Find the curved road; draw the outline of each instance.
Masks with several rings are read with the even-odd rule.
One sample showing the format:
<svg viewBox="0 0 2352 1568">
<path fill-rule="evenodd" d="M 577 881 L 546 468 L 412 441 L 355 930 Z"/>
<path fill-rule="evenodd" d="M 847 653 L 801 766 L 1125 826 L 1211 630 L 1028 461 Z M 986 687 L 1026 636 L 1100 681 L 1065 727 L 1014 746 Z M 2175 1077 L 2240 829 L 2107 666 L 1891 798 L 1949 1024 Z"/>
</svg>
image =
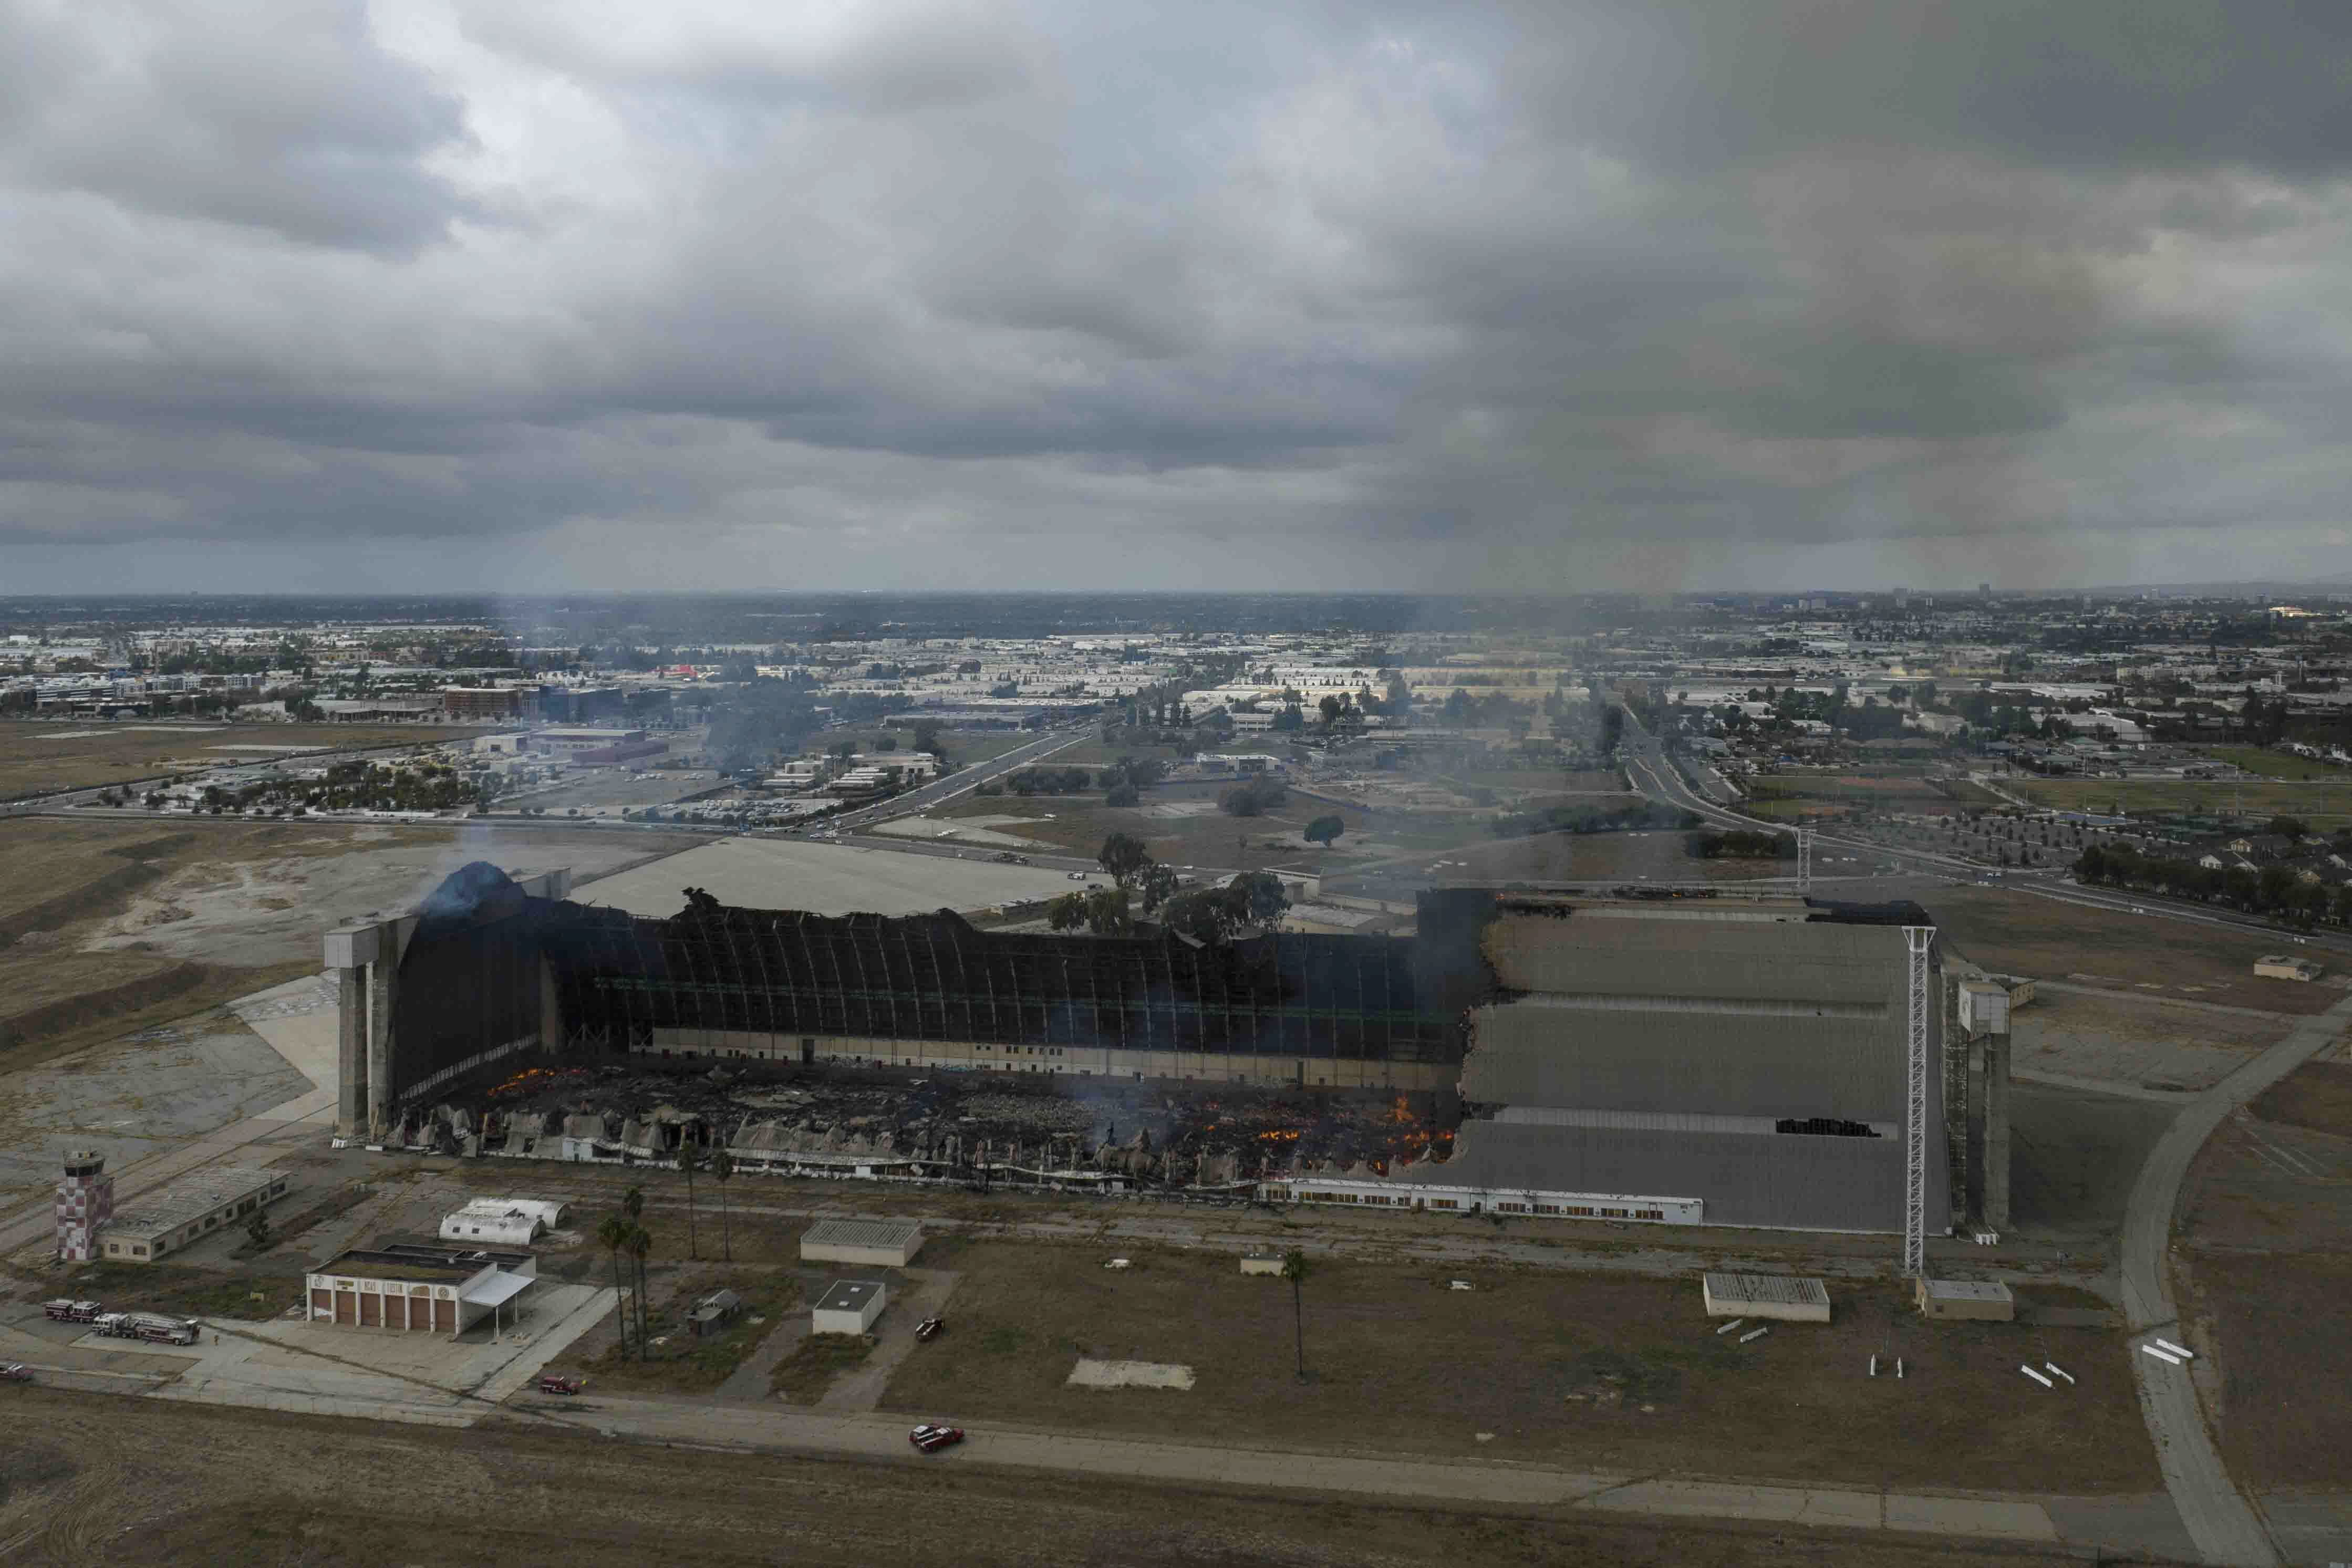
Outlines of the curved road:
<svg viewBox="0 0 2352 1568">
<path fill-rule="evenodd" d="M 2263 1518 L 2230 1480 L 2212 1443 L 2189 1367 L 2172 1367 L 2137 1352 L 2137 1343 L 2157 1333 L 2182 1343 L 2165 1262 L 2180 1188 L 2197 1153 L 2226 1115 L 2328 1047 L 2352 1016 L 2352 996 L 2323 1013 L 2302 1020 L 2288 1035 L 2183 1108 L 2152 1150 L 2132 1190 L 2125 1218 L 2121 1258 L 2124 1301 L 2133 1335 L 2132 1369 L 2168 1490 L 2196 1545 L 2210 1563 L 2266 1567 L 2282 1560 Z"/>
</svg>

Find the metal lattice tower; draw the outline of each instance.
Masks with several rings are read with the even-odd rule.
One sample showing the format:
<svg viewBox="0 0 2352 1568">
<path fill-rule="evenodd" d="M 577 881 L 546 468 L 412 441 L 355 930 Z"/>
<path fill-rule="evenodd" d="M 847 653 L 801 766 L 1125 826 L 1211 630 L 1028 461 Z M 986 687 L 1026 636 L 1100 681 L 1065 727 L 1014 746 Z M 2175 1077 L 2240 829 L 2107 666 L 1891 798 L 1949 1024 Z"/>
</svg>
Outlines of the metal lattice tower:
<svg viewBox="0 0 2352 1568">
<path fill-rule="evenodd" d="M 1908 1054 L 1906 1082 L 1906 1168 L 1904 1273 L 1912 1279 L 1924 1276 L 1929 1025 L 1929 959 L 1935 934 L 1933 926 L 1906 926 L 1908 966 Z"/>
<path fill-rule="evenodd" d="M 1811 874 L 1812 854 L 1815 831 L 1810 827 L 1800 827 L 1797 833 L 1798 866 L 1798 890 L 1801 895 L 1810 894 L 1811 887 Z"/>
</svg>

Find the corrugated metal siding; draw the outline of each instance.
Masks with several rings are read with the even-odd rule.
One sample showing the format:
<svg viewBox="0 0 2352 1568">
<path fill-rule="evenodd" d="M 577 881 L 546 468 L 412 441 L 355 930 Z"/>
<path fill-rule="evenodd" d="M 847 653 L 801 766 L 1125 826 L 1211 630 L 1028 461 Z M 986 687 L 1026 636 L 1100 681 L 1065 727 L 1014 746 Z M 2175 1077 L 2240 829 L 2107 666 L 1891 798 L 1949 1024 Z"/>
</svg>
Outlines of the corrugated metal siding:
<svg viewBox="0 0 2352 1568">
<path fill-rule="evenodd" d="M 1451 1160 L 1413 1167 L 1402 1177 L 1406 1182 L 1539 1190 L 1656 1193 L 1702 1199 L 1706 1224 L 1898 1233 L 1902 1230 L 1903 1160 L 1901 1140 L 1546 1127 L 1472 1121 L 1463 1125 Z M 1948 1205 L 1940 1162 L 1929 1161 L 1928 1210 L 1939 1215 Z"/>
<path fill-rule="evenodd" d="M 1906 1048 L 1903 1021 L 1764 1016 L 1722 1019 L 1703 1015 L 1571 1010 L 1515 1003 L 1479 1009 L 1473 1017 L 1473 1044 L 1460 1079 L 1465 1100 L 1483 1104 L 1523 1104 L 1750 1116 L 1834 1116 L 1864 1121 L 1902 1121 Z"/>
<path fill-rule="evenodd" d="M 1590 1127 L 1639 1130 L 1716 1132 L 1750 1135 L 1779 1135 L 1778 1118 L 1675 1112 L 1644 1112 L 1522 1105 L 1497 1108 L 1492 1119 L 1497 1123 L 1569 1127 Z M 1903 1130 L 1898 1123 L 1869 1124 L 1881 1137 L 1899 1137 Z"/>
<path fill-rule="evenodd" d="M 1790 1000 L 1885 1001 L 1901 985 L 1904 946 L 1900 929 L 1819 924 L 1753 925 L 1667 921 L 1564 919 L 1505 915 L 1487 927 L 1483 947 L 1502 985 L 1518 990 L 1573 993 L 1654 993 L 1689 998 L 1745 998 Z"/>
</svg>

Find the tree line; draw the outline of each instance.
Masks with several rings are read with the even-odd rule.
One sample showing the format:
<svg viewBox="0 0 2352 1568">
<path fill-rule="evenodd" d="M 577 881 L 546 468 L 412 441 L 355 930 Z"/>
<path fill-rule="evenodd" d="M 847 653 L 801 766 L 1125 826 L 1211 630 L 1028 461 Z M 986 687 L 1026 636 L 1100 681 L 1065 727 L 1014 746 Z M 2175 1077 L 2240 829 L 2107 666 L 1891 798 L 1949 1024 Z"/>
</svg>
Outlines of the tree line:
<svg viewBox="0 0 2352 1568">
<path fill-rule="evenodd" d="M 2095 844 L 2085 848 L 2073 868 L 2080 882 L 2167 894 L 2281 917 L 2306 929 L 2323 919 L 2352 925 L 2352 883 L 2331 889 L 2319 882 L 2304 880 L 2291 866 L 2274 863 L 2256 869 L 2242 867 L 2212 868 L 2191 858 L 2144 854 L 2129 847 Z"/>
</svg>

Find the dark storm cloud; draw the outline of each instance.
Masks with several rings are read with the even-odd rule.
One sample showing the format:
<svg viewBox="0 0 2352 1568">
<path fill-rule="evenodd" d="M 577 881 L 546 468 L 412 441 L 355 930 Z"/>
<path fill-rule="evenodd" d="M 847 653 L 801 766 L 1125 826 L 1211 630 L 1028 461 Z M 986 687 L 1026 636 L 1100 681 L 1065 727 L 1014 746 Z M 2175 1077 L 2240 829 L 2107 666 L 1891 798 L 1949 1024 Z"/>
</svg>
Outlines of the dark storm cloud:
<svg viewBox="0 0 2352 1568">
<path fill-rule="evenodd" d="M 2339 387 L 2347 367 L 2351 6 L 2147 0 L 1581 0 L 1505 6 L 755 5 L 428 0 L 170 5 L 0 2 L 0 539 L 252 541 L 256 560 L 404 548 L 428 577 L 448 539 L 509 540 L 544 580 L 631 582 L 652 540 L 670 586 L 775 578 L 937 582 L 1283 577 L 1381 584 L 1744 580 L 1833 569 L 1924 574 L 1973 549 L 2047 571 L 2096 553 L 2301 550 L 2352 489 Z"/>
</svg>

